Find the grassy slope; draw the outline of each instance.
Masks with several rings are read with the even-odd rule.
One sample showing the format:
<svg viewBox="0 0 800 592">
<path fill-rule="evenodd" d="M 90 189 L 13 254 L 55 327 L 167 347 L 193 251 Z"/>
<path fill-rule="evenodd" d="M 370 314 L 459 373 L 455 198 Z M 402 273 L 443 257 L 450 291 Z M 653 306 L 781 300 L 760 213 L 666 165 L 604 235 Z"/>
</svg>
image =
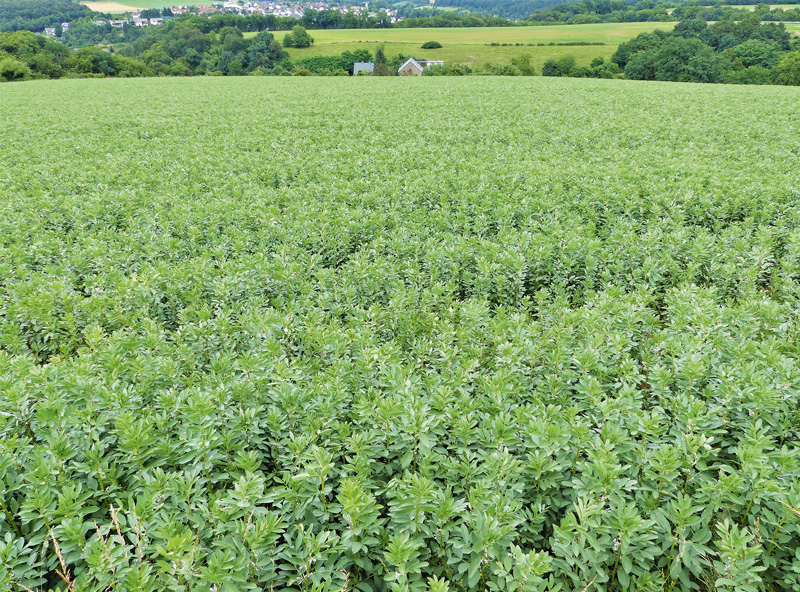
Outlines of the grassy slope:
<svg viewBox="0 0 800 592">
<path fill-rule="evenodd" d="M 651 31 L 656 28 L 671 28 L 675 23 L 605 23 L 603 24 L 514 27 L 455 28 L 427 28 L 357 29 L 320 30 L 313 33 L 315 44 L 321 44 L 363 41 L 372 41 L 422 43 L 432 39 L 447 44 L 526 43 L 561 43 L 578 42 L 619 43 L 646 31 Z"/>
<path fill-rule="evenodd" d="M 796 4 L 769 4 L 769 9 L 789 9 L 800 8 L 800 5 Z M 749 10 L 753 11 L 759 6 L 754 4 L 752 5 L 731 5 L 732 7 L 737 8 L 746 8 Z"/>
<path fill-rule="evenodd" d="M 171 7 L 179 4 L 194 5 L 198 5 L 206 2 L 200 1 L 190 2 L 169 0 L 114 0 L 112 4 L 117 4 L 124 8 L 125 11 L 129 10 L 157 8 L 160 9 L 166 6 Z M 91 0 L 82 0 L 81 3 L 91 8 L 95 5 L 106 4 L 105 2 L 94 2 Z M 98 7 L 97 11 L 107 11 Z M 209 0 L 208 4 L 212 3 Z"/>
<path fill-rule="evenodd" d="M 528 54 L 539 69 L 546 59 L 569 55 L 575 56 L 579 64 L 589 63 L 595 57 L 609 58 L 620 43 L 634 37 L 640 33 L 658 28 L 671 28 L 675 23 L 623 23 L 613 24 L 498 28 L 322 30 L 311 32 L 316 42 L 311 48 L 288 50 L 292 59 L 321 55 L 333 55 L 358 49 L 367 49 L 373 53 L 382 43 L 388 56 L 400 54 L 425 59 L 439 59 L 451 62 L 470 63 L 475 66 L 489 62 L 496 63 L 507 63 L 515 55 Z M 576 42 L 604 43 L 602 46 L 490 46 L 489 43 L 572 43 Z M 444 45 L 440 50 L 421 50 L 421 44 L 429 40 L 436 40 Z M 277 31 L 276 36 L 280 41 L 284 34 Z"/>
<path fill-rule="evenodd" d="M 540 69 L 546 60 L 567 55 L 573 55 L 579 65 L 590 63 L 594 57 L 610 58 L 618 46 L 606 45 L 601 46 L 503 47 L 490 47 L 478 45 L 449 45 L 437 50 L 422 50 L 419 44 L 409 43 L 343 43 L 318 46 L 307 50 L 289 49 L 291 59 L 301 59 L 305 57 L 317 55 L 329 55 L 366 48 L 374 55 L 377 48 L 382 45 L 387 56 L 391 57 L 398 54 L 422 59 L 443 60 L 448 63 L 462 63 L 477 66 L 489 63 L 498 64 L 509 63 L 514 56 L 527 54 L 536 68 Z"/>
</svg>

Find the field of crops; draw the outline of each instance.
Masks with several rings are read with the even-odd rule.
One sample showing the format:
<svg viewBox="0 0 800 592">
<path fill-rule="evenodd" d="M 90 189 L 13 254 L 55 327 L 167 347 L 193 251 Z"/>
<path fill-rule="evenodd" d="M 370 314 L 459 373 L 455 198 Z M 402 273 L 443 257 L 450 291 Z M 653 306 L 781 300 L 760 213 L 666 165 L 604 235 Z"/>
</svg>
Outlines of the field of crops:
<svg viewBox="0 0 800 592">
<path fill-rule="evenodd" d="M 518 27 L 373 29 L 317 30 L 310 32 L 316 42 L 310 48 L 288 49 L 292 60 L 319 55 L 337 55 L 345 51 L 366 49 L 373 53 L 382 45 L 387 56 L 401 54 L 422 59 L 443 60 L 449 63 L 468 63 L 475 67 L 489 63 L 508 64 L 513 57 L 524 54 L 531 56 L 531 61 L 539 70 L 546 59 L 556 59 L 565 55 L 573 55 L 579 65 L 589 64 L 596 57 L 610 58 L 620 43 L 627 41 L 641 33 L 659 28 L 669 30 L 673 28 L 675 23 L 616 23 L 606 24 Z M 422 50 L 419 46 L 430 40 L 439 41 L 444 46 L 440 49 Z M 531 46 L 527 44 L 549 44 L 600 43 L 605 45 L 586 45 Z M 277 39 L 282 40 L 282 33 L 278 32 Z M 509 45 L 491 46 L 492 43 Z"/>
<path fill-rule="evenodd" d="M 47 81 L 1 85 L 0 200 L 0 581 L 15 590 L 118 590 L 489 591 L 796 590 L 800 584 L 800 468 L 798 390 L 800 386 L 800 201 L 798 89 L 540 78 L 209 78 Z"/>
</svg>

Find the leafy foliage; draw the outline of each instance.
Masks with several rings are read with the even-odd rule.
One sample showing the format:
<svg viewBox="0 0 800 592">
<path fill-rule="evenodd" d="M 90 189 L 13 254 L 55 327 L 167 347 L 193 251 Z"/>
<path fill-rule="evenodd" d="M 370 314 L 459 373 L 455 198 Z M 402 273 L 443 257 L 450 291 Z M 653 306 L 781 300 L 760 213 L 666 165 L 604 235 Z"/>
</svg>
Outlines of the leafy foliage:
<svg viewBox="0 0 800 592">
<path fill-rule="evenodd" d="M 3 103 L 15 133 L 0 135 L 0 478 L 0 583 L 16 589 L 74 590 L 480 590 L 789 590 L 800 586 L 800 453 L 798 441 L 800 239 L 796 161 L 796 94 L 793 89 L 692 86 L 538 78 L 422 79 L 413 87 L 390 80 L 205 79 L 79 80 L 3 86 Z M 425 85 L 426 115 L 386 123 L 385 97 L 417 114 L 420 84 Z"/>
<path fill-rule="evenodd" d="M 71 52 L 66 46 L 25 31 L 0 35 L 0 79 L 14 80 L 29 78 L 54 78 L 73 76 L 125 77 L 163 75 L 187 76 L 214 73 L 229 75 L 242 75 L 265 69 L 271 70 L 288 55 L 270 33 L 265 31 L 245 40 L 240 30 L 234 27 L 224 27 L 218 32 L 204 33 L 186 20 L 163 27 L 155 27 L 145 35 L 114 53 L 95 47 L 87 47 Z"/>
<path fill-rule="evenodd" d="M 286 33 L 283 40 L 283 44 L 285 47 L 306 48 L 311 46 L 314 42 L 313 38 L 309 34 L 303 26 L 295 25 L 290 33 Z"/>
<path fill-rule="evenodd" d="M 0 32 L 23 30 L 42 31 L 47 27 L 60 26 L 62 22 L 69 22 L 85 17 L 98 16 L 89 8 L 82 5 L 76 0 L 3 0 L 0 4 Z"/>
<path fill-rule="evenodd" d="M 358 50 L 354 52 L 345 51 L 340 56 L 316 56 L 297 60 L 296 64 L 306 69 L 311 73 L 318 74 L 352 74 L 355 62 L 368 62 L 372 61 L 372 54 L 367 50 Z"/>
<path fill-rule="evenodd" d="M 26 31 L 20 31 L 13 33 L 0 33 L 0 80 L 11 81 L 29 79 L 61 78 L 70 76 L 79 77 L 124 77 L 143 76 L 153 73 L 141 61 L 118 55 L 93 47 L 86 47 L 72 52 L 64 45 Z"/>
<path fill-rule="evenodd" d="M 758 15 L 750 15 L 739 22 L 723 21 L 709 26 L 704 20 L 692 19 L 680 21 L 672 32 L 658 31 L 641 34 L 636 38 L 621 45 L 611 59 L 623 69 L 627 78 L 638 80 L 653 80 L 695 82 L 726 82 L 762 84 L 782 80 L 781 71 L 775 67 L 791 48 L 790 35 L 783 24 L 762 24 Z"/>
</svg>

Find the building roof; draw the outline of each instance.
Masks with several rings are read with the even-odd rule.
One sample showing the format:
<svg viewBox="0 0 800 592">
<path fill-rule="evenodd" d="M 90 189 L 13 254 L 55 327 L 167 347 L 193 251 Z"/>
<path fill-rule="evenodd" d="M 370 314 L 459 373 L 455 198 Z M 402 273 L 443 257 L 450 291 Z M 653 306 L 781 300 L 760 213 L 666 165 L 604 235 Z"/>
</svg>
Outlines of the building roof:
<svg viewBox="0 0 800 592">
<path fill-rule="evenodd" d="M 374 70 L 374 63 L 370 62 L 357 62 L 354 64 L 353 75 L 357 74 L 361 71 L 365 71 L 372 74 Z"/>
<path fill-rule="evenodd" d="M 398 73 L 404 69 L 408 64 L 411 64 L 419 70 L 420 72 L 424 70 L 423 66 L 418 62 L 412 58 L 410 58 L 398 69 Z"/>
</svg>

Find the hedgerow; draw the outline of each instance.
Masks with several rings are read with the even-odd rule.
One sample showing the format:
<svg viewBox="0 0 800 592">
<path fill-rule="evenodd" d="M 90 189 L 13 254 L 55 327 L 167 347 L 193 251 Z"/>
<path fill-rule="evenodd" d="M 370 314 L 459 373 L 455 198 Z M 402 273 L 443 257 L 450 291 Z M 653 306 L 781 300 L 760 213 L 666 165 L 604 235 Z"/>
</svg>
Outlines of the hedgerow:
<svg viewBox="0 0 800 592">
<path fill-rule="evenodd" d="M 3 114 L 14 133 L 0 138 L 0 582 L 17 590 L 552 590 L 799 590 L 798 293 L 800 249 L 794 89 L 546 79 L 431 79 L 411 84 L 399 79 L 181 79 L 64 81 L 2 86 Z"/>
</svg>

